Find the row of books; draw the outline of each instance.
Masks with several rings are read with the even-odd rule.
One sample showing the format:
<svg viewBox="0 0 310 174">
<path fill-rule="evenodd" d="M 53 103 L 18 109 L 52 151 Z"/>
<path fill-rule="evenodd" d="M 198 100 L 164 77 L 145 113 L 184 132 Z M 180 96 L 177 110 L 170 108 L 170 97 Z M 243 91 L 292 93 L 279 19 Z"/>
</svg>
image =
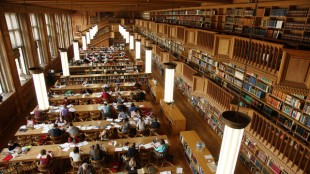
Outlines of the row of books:
<svg viewBox="0 0 310 174">
<path fill-rule="evenodd" d="M 303 108 L 304 113 L 308 114 L 309 116 L 310 114 L 310 103 L 306 103 L 304 106 L 304 110 Z"/>
<path fill-rule="evenodd" d="M 287 128 L 291 130 L 293 125 L 294 125 L 294 122 L 291 120 L 282 115 L 280 115 L 278 121 Z"/>
<path fill-rule="evenodd" d="M 307 8 L 303 9 L 293 9 L 289 10 L 287 16 L 290 17 L 307 17 L 309 9 Z"/>
<path fill-rule="evenodd" d="M 295 132 L 305 140 L 308 141 L 309 139 L 310 132 L 304 128 L 300 126 L 297 126 L 296 131 Z"/>
<path fill-rule="evenodd" d="M 284 8 L 279 8 L 277 9 L 271 9 L 270 16 L 286 16 L 288 12 L 288 9 Z"/>
<path fill-rule="evenodd" d="M 292 95 L 289 95 L 278 90 L 272 90 L 272 95 L 283 101 L 288 104 L 290 104 L 292 106 L 300 109 L 301 104 L 302 106 L 302 102 L 301 100 L 291 96 Z"/>
<path fill-rule="evenodd" d="M 279 110 L 281 109 L 282 104 L 283 103 L 278 100 L 268 95 L 267 94 L 266 101 L 266 102 L 274 107 Z"/>
<path fill-rule="evenodd" d="M 299 120 L 301 116 L 301 112 L 292 108 L 292 107 L 287 105 L 283 105 L 282 109 L 282 113 L 283 112 L 299 121 Z"/>
<path fill-rule="evenodd" d="M 300 30 L 304 30 L 305 28 L 305 23 L 303 22 L 287 22 L 285 25 L 285 29 Z"/>
<path fill-rule="evenodd" d="M 305 115 L 302 115 L 299 121 L 308 127 L 310 127 L 310 116 L 303 114 Z"/>
<path fill-rule="evenodd" d="M 284 26 L 283 25 L 284 21 L 280 20 L 273 20 L 269 19 L 271 20 L 262 20 L 261 23 L 261 27 L 268 27 L 280 29 Z"/>
<path fill-rule="evenodd" d="M 254 20 L 255 19 L 247 18 L 240 18 L 230 17 L 226 17 L 226 23 L 241 25 L 251 26 Z"/>
<path fill-rule="evenodd" d="M 253 16 L 254 12 L 254 9 L 227 9 L 227 11 L 226 15 L 241 16 Z"/>
</svg>

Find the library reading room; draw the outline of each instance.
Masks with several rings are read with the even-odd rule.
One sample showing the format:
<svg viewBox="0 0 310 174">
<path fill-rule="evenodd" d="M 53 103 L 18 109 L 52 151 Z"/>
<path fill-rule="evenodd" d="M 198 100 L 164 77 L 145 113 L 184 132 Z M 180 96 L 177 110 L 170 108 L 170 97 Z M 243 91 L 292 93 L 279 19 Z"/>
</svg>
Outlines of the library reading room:
<svg viewBox="0 0 310 174">
<path fill-rule="evenodd" d="M 0 174 L 187 174 L 310 174 L 310 0 L 1 0 L 0 7 Z"/>
</svg>

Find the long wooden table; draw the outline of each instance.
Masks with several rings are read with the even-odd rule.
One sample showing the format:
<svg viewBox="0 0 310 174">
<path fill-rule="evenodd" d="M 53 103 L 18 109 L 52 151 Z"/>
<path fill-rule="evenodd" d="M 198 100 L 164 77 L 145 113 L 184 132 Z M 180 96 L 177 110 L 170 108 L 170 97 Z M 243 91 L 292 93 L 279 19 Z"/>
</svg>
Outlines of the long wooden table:
<svg viewBox="0 0 310 174">
<path fill-rule="evenodd" d="M 83 85 L 79 84 L 77 85 L 62 85 L 56 88 L 55 87 L 51 88 L 50 89 L 50 90 L 55 91 L 63 91 L 74 90 L 74 91 L 86 89 L 102 89 L 102 86 L 105 84 L 93 84 Z M 132 89 L 134 88 L 134 84 L 136 83 L 132 82 L 127 82 L 125 83 L 119 83 L 119 87 L 122 89 L 123 88 L 128 88 Z M 108 83 L 109 87 L 114 87 L 115 85 L 115 83 Z"/>
<path fill-rule="evenodd" d="M 49 98 L 49 101 L 53 102 L 57 101 L 61 101 L 65 98 L 63 97 L 67 97 L 68 100 L 72 100 L 87 99 L 101 98 L 102 92 L 97 92 L 99 93 L 93 93 L 88 95 L 80 94 L 76 94 L 72 96 L 59 95 L 55 95 L 51 98 Z M 129 97 L 131 92 L 136 93 L 139 91 L 122 91 L 120 92 L 115 92 L 109 93 L 112 99 L 118 96 L 119 93 L 122 97 Z M 146 93 L 144 92 L 146 91 L 142 90 L 140 91 Z"/>
<path fill-rule="evenodd" d="M 92 104 L 88 105 L 73 105 L 74 110 L 76 110 L 73 112 L 90 112 L 101 111 L 101 106 L 102 108 L 103 104 Z M 141 106 L 145 107 L 150 108 L 154 105 L 150 102 L 129 102 L 127 103 L 123 103 L 128 107 L 130 107 L 131 103 L 134 103 L 136 106 L 143 107 Z M 59 113 L 59 109 L 54 109 L 56 110 L 51 109 L 50 108 L 49 113 Z M 112 105 L 116 107 L 116 102 L 115 105 Z"/>
<path fill-rule="evenodd" d="M 168 137 L 165 135 L 158 135 L 160 136 L 140 137 L 136 138 L 116 139 L 117 144 L 116 146 L 110 145 L 109 146 L 108 141 L 96 141 L 88 142 L 88 144 L 80 147 L 82 154 L 89 155 L 91 145 L 99 144 L 104 146 L 107 152 L 107 153 L 111 154 L 120 153 L 124 153 L 128 150 L 124 149 L 122 151 L 116 152 L 116 148 L 121 148 L 124 144 L 128 142 L 128 143 L 145 144 L 150 143 L 157 138 L 162 139 L 168 140 L 169 143 Z M 38 160 L 36 156 L 40 153 L 41 149 L 45 149 L 49 151 L 52 151 L 53 155 L 53 158 L 69 158 L 69 155 L 73 148 L 72 147 L 67 151 L 63 151 L 63 150 L 59 148 L 59 143 L 54 145 L 32 146 L 32 148 L 25 154 L 20 154 L 20 156 L 15 158 L 13 158 L 9 161 L 7 162 L 13 163 L 25 161 L 31 161 Z M 0 156 L 0 163 L 6 163 L 1 160 L 6 157 L 5 153 L 9 152 L 7 148 L 4 148 L 1 153 Z"/>
<path fill-rule="evenodd" d="M 120 122 L 116 122 L 115 119 L 113 121 L 101 120 L 91 121 L 73 122 L 73 125 L 76 126 L 80 128 L 80 132 L 97 132 L 101 131 L 107 128 L 104 126 L 111 125 L 111 129 L 116 128 L 118 127 L 110 123 L 114 123 L 120 126 L 121 125 L 124 123 Z M 21 131 L 18 130 L 15 134 L 16 137 L 25 136 L 34 136 L 45 135 L 49 135 L 49 133 L 47 132 L 41 132 L 43 131 L 43 127 L 42 127 L 38 129 L 29 129 L 25 132 Z M 133 129 L 136 125 L 135 120 L 131 119 L 130 120 L 130 124 Z M 86 128 L 91 126 L 92 127 L 94 128 L 88 129 Z M 52 126 L 52 125 L 53 124 L 49 125 Z M 61 125 L 60 127 L 62 127 Z M 98 128 L 95 128 L 96 127 Z"/>
<path fill-rule="evenodd" d="M 177 169 L 178 167 L 182 168 L 184 167 L 176 166 L 171 166 L 167 167 L 160 167 L 156 168 L 156 172 L 152 174 L 160 174 L 160 172 L 169 171 L 171 171 L 172 174 L 179 174 L 181 173 L 177 173 Z M 137 170 L 138 174 L 144 174 L 142 168 Z M 182 174 L 185 172 L 183 170 Z"/>
</svg>

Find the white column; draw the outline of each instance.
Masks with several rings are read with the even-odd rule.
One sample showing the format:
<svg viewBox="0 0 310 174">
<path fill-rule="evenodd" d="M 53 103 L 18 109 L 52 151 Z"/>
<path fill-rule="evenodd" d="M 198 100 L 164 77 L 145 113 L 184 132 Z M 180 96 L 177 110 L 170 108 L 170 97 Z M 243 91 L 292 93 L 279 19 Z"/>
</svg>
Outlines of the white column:
<svg viewBox="0 0 310 174">
<path fill-rule="evenodd" d="M 145 73 L 152 73 L 152 47 L 146 47 L 145 56 Z"/>
<path fill-rule="evenodd" d="M 86 43 L 89 44 L 90 44 L 90 35 L 89 31 L 86 31 Z"/>
<path fill-rule="evenodd" d="M 33 76 L 33 78 L 35 89 L 38 105 L 38 109 L 44 111 L 49 109 L 49 105 L 47 93 L 45 81 L 44 74 L 44 68 L 42 67 L 33 67 L 29 69 Z"/>
<path fill-rule="evenodd" d="M 129 46 L 130 50 L 134 50 L 134 35 L 132 34 L 129 35 L 129 42 L 130 40 L 129 44 L 131 44 Z"/>
<path fill-rule="evenodd" d="M 73 40 L 73 44 L 74 56 L 74 60 L 80 60 L 79 49 L 79 45 L 78 40 Z"/>
<path fill-rule="evenodd" d="M 126 44 L 128 44 L 130 39 L 129 40 L 130 36 L 129 31 L 125 31 L 124 34 L 125 32 L 125 36 Z"/>
<path fill-rule="evenodd" d="M 139 60 L 141 57 L 141 41 L 138 39 L 136 39 L 135 50 L 136 59 Z"/>
<path fill-rule="evenodd" d="M 69 68 L 68 59 L 67 53 L 67 49 L 61 48 L 59 49 L 60 53 L 62 68 L 63 76 L 70 76 Z"/>
<path fill-rule="evenodd" d="M 87 46 L 86 41 L 86 36 L 84 35 L 82 35 L 82 49 L 85 50 L 86 50 L 86 44 Z"/>
<path fill-rule="evenodd" d="M 170 62 L 166 62 L 168 63 L 164 63 L 165 69 L 165 80 L 164 97 L 164 101 L 167 103 L 172 103 L 174 102 L 173 98 L 174 86 L 174 73 L 176 65 L 177 64 Z"/>
<path fill-rule="evenodd" d="M 244 131 L 244 128 L 250 123 L 251 119 L 250 117 L 240 112 L 232 111 L 226 111 L 222 113 L 221 121 L 225 124 L 223 138 L 222 142 L 221 147 L 220 155 L 218 163 L 217 170 L 216 174 L 233 174 L 235 169 L 236 164 L 241 143 Z"/>
<path fill-rule="evenodd" d="M 89 30 L 90 32 L 90 38 L 92 41 L 94 34 L 94 30 L 92 26 Z"/>
</svg>

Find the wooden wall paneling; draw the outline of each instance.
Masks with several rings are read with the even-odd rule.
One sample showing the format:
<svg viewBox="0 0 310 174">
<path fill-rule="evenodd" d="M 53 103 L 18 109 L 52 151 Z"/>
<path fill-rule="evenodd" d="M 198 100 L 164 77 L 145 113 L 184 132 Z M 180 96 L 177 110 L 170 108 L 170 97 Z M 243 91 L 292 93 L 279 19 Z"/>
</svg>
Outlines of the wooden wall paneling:
<svg viewBox="0 0 310 174">
<path fill-rule="evenodd" d="M 186 28 L 182 26 L 176 26 L 176 33 L 177 31 L 176 36 L 176 41 L 183 43 L 185 43 L 185 30 Z"/>
<path fill-rule="evenodd" d="M 163 36 L 164 34 L 164 25 L 166 24 L 160 23 L 156 23 L 156 32 L 158 36 Z"/>
<path fill-rule="evenodd" d="M 18 103 L 19 99 L 16 94 L 12 95 L 4 101 L 1 103 L 0 108 L 1 117 L 0 118 L 0 133 L 2 136 L 6 136 L 2 134 L 15 120 L 17 116 L 19 113 L 19 109 Z"/>
<path fill-rule="evenodd" d="M 183 73 L 183 67 L 184 63 L 176 60 L 176 61 L 173 62 L 177 64 L 175 71 L 175 76 L 177 76 L 182 77 Z"/>
<path fill-rule="evenodd" d="M 191 47 L 196 46 L 196 42 L 197 38 L 196 29 L 188 28 L 185 29 L 184 42 L 184 46 L 189 47 Z"/>
<path fill-rule="evenodd" d="M 35 90 L 33 81 L 32 79 L 28 81 L 21 87 L 21 92 L 24 103 L 25 109 L 34 108 L 37 104 L 37 102 Z M 46 79 L 45 80 L 46 82 Z"/>
<path fill-rule="evenodd" d="M 309 95 L 310 89 L 310 51 L 295 50 L 285 49 L 283 55 L 281 67 L 279 71 L 279 75 L 276 84 L 285 87 L 282 89 L 286 89 L 287 92 L 292 93 L 296 93 L 304 95 Z"/>
<path fill-rule="evenodd" d="M 215 36 L 216 32 L 214 32 L 203 30 L 197 30 L 197 39 L 196 48 L 207 53 L 208 54 L 213 56 L 214 54 L 214 46 Z"/>
<path fill-rule="evenodd" d="M 155 52 L 156 50 L 155 54 L 160 57 L 161 56 L 161 52 L 165 51 L 158 45 L 156 45 L 156 47 Z"/>
<path fill-rule="evenodd" d="M 197 76 L 199 75 L 195 75 L 193 76 L 193 80 L 192 95 L 204 96 L 202 95 L 204 95 L 205 87 L 205 78 L 203 77 Z"/>
<path fill-rule="evenodd" d="M 169 37 L 170 25 L 168 24 L 163 24 L 163 32 L 164 36 L 168 38 Z"/>
<path fill-rule="evenodd" d="M 170 25 L 169 28 L 169 32 L 168 37 L 174 40 L 178 39 L 177 38 L 177 27 L 174 25 Z"/>
<path fill-rule="evenodd" d="M 234 45 L 234 36 L 229 35 L 215 34 L 214 51 L 214 58 L 218 60 L 224 60 L 226 61 L 232 58 Z"/>
<path fill-rule="evenodd" d="M 150 31 L 153 33 L 157 33 L 157 23 L 153 22 L 151 22 L 151 26 Z"/>
<path fill-rule="evenodd" d="M 178 59 L 174 56 L 170 54 L 169 55 L 168 62 L 173 62 L 173 61 Z"/>
<path fill-rule="evenodd" d="M 160 53 L 161 60 L 160 58 L 160 61 L 162 64 L 166 62 L 169 62 L 169 54 L 170 56 L 169 52 L 163 51 Z"/>
</svg>

